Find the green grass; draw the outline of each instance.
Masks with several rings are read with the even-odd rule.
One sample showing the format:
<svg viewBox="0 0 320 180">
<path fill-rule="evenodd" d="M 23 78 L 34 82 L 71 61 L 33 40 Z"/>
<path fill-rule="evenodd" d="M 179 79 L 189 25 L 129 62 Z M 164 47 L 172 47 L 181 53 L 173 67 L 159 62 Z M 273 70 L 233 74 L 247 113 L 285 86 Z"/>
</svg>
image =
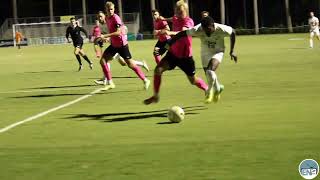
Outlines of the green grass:
<svg viewBox="0 0 320 180">
<path fill-rule="evenodd" d="M 320 161 L 319 149 L 320 83 L 320 45 L 317 41 L 314 49 L 308 49 L 308 34 L 293 34 L 289 35 L 238 36 L 236 50 L 239 57 L 239 64 L 234 64 L 226 54 L 218 73 L 219 80 L 225 85 L 225 90 L 219 103 L 207 105 L 203 103 L 204 93 L 189 84 L 184 74 L 179 70 L 165 73 L 161 90 L 161 99 L 158 104 L 146 106 L 141 102 L 152 94 L 152 88 L 146 92 L 142 90 L 143 84 L 128 67 L 122 67 L 116 62 L 112 62 L 112 71 L 116 85 L 116 89 L 97 94 L 71 106 L 64 108 L 0 134 L 0 180 L 7 180 L 55 180 L 59 179 L 70 180 L 88 179 L 129 180 L 141 179 L 164 180 L 263 179 L 267 180 L 274 179 L 302 179 L 298 172 L 298 165 L 303 159 L 310 158 Z M 98 61 L 94 57 L 91 44 L 86 44 L 84 48 L 95 62 L 95 69 L 90 71 L 86 63 L 83 72 L 76 72 L 78 67 L 70 46 L 52 46 L 24 47 L 19 51 L 13 48 L 0 48 L 1 57 L 0 62 L 0 129 L 21 120 L 78 98 L 99 88 L 93 85 L 93 80 L 102 76 Z M 131 52 L 136 59 L 145 59 L 153 69 L 155 64 L 151 54 L 156 41 L 137 41 L 130 43 Z M 178 124 L 166 124 L 165 110 L 174 104 L 186 108 L 186 119 Z M 194 53 L 199 76 L 206 78 L 201 68 L 199 49 L 199 39 L 194 39 Z M 290 41 L 289 38 L 305 38 L 300 41 Z M 152 79 L 152 71 L 147 74 Z M 227 45 L 229 51 L 229 39 Z"/>
</svg>

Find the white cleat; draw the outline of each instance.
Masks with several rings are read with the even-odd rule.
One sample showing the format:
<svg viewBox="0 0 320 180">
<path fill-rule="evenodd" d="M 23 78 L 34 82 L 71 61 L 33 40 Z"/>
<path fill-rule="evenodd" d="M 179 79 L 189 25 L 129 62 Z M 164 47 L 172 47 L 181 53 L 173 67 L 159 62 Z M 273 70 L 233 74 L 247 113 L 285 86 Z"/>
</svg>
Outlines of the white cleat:
<svg viewBox="0 0 320 180">
<path fill-rule="evenodd" d="M 147 90 L 148 90 L 148 89 L 150 85 L 151 81 L 147 79 L 145 79 L 144 82 L 144 89 Z"/>
<path fill-rule="evenodd" d="M 105 87 L 100 90 L 105 91 L 112 89 L 116 88 L 115 87 L 115 84 L 113 83 L 109 83 L 111 84 L 105 85 Z"/>
<path fill-rule="evenodd" d="M 102 85 L 106 86 L 107 84 L 107 80 L 105 79 L 101 79 L 99 80 L 94 80 L 94 82 L 98 85 Z"/>
<path fill-rule="evenodd" d="M 147 61 L 143 61 L 143 67 L 146 71 L 150 71 L 150 70 L 146 62 Z"/>
</svg>

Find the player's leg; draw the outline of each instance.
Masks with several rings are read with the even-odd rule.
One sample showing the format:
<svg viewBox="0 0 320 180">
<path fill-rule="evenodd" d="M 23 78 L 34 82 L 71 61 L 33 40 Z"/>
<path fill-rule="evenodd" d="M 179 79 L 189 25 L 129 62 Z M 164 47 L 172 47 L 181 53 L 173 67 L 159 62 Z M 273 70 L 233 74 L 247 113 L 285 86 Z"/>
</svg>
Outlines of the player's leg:
<svg viewBox="0 0 320 180">
<path fill-rule="evenodd" d="M 153 55 L 155 60 L 158 65 L 160 61 L 161 60 L 161 56 L 165 53 L 167 49 L 165 48 L 166 42 L 163 42 L 157 41 L 156 46 L 155 44 Z"/>
<path fill-rule="evenodd" d="M 309 42 L 310 48 L 313 48 L 313 41 L 314 33 L 312 30 L 310 33 L 310 37 Z"/>
<path fill-rule="evenodd" d="M 195 65 L 194 61 L 192 57 L 188 57 L 190 58 L 179 58 L 177 61 L 177 66 L 187 75 L 188 79 L 189 80 L 191 84 L 195 85 L 199 88 L 205 91 L 209 88 L 208 87 L 206 83 L 200 78 L 195 75 L 196 70 L 195 69 Z"/>
<path fill-rule="evenodd" d="M 78 71 L 81 71 L 82 69 L 82 63 L 79 52 L 80 52 L 80 47 L 79 46 L 75 46 L 74 53 L 79 64 L 79 68 Z"/>
<path fill-rule="evenodd" d="M 115 85 L 112 80 L 112 77 L 110 67 L 109 69 L 108 64 L 112 59 L 113 57 L 116 53 L 116 49 L 114 48 L 110 45 L 104 52 L 100 60 L 100 64 L 102 68 L 104 75 L 107 81 L 107 83 L 105 83 L 105 88 L 102 90 L 107 90 L 115 88 Z M 95 83 L 99 84 L 96 79 Z"/>
<path fill-rule="evenodd" d="M 145 61 L 133 60 L 132 60 L 135 64 L 139 66 L 144 68 L 146 71 L 149 71 L 149 68 L 146 62 Z M 126 61 L 121 57 L 119 53 L 118 53 L 112 58 L 116 60 L 121 64 L 119 65 L 125 66 L 127 65 Z"/>
<path fill-rule="evenodd" d="M 97 58 L 100 58 L 102 53 L 103 42 L 102 38 L 98 37 L 99 38 L 95 38 L 94 41 L 94 48 L 96 55 Z"/>
<path fill-rule="evenodd" d="M 218 78 L 216 72 L 221 62 L 222 62 L 223 54 L 224 53 L 220 52 L 211 57 L 208 64 L 207 65 L 206 70 L 206 74 L 210 91 L 209 95 L 206 100 L 207 103 L 209 103 L 213 101 L 216 102 L 220 99 L 220 95 L 222 92 L 224 88 L 224 86 L 223 85 L 219 83 Z M 214 93 L 213 98 L 211 94 L 213 89 Z M 205 67 L 205 63 L 203 66 Z"/>
<path fill-rule="evenodd" d="M 90 67 L 91 70 L 93 68 L 93 64 L 89 59 L 84 51 L 82 47 L 83 46 L 83 42 L 79 44 L 80 48 L 79 54 L 87 61 Z"/>
<path fill-rule="evenodd" d="M 140 67 L 135 64 L 134 60 L 132 60 L 132 58 L 131 54 L 129 50 L 129 46 L 127 45 L 120 48 L 119 47 L 119 52 L 118 52 L 120 56 L 124 58 L 125 61 L 129 68 L 133 70 L 144 83 L 144 87 L 146 91 L 147 90 L 150 84 L 150 80 L 148 80 L 145 76 L 143 72 L 140 68 Z"/>
<path fill-rule="evenodd" d="M 159 63 L 156 67 L 154 71 L 154 92 L 153 96 L 145 100 L 144 99 L 144 104 L 147 105 L 151 104 L 152 103 L 157 103 L 159 100 L 159 96 L 162 76 L 163 72 L 167 71 L 168 70 L 173 69 L 175 68 L 175 64 L 172 63 L 173 58 L 170 53 L 167 53 L 167 54 Z M 170 60 L 171 58 L 171 62 Z"/>
<path fill-rule="evenodd" d="M 18 39 L 16 43 L 17 43 L 18 49 L 21 49 L 21 39 Z"/>
</svg>

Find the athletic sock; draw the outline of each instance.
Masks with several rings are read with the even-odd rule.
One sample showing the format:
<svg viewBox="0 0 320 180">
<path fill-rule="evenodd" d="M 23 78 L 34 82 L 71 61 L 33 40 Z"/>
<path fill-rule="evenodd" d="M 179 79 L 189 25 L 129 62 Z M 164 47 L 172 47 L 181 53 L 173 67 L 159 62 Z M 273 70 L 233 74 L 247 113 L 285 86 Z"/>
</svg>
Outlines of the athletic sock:
<svg viewBox="0 0 320 180">
<path fill-rule="evenodd" d="M 216 74 L 215 71 L 209 70 L 208 71 L 207 69 L 206 74 L 208 80 L 209 86 L 209 88 L 212 88 L 213 87 L 215 91 L 220 91 L 220 84 L 219 82 Z"/>
<path fill-rule="evenodd" d="M 111 73 L 109 68 L 107 64 L 103 63 L 103 65 L 101 65 L 102 69 L 103 69 L 104 75 L 105 77 L 108 81 L 112 79 Z"/>
<path fill-rule="evenodd" d="M 208 86 L 201 78 L 197 78 L 195 82 L 195 85 L 199 88 L 205 91 L 208 90 Z"/>
<path fill-rule="evenodd" d="M 81 56 L 90 64 L 92 64 L 92 63 L 86 55 Z"/>
<path fill-rule="evenodd" d="M 83 65 L 82 64 L 81 60 L 80 55 L 75 55 L 78 61 L 79 65 Z"/>
<path fill-rule="evenodd" d="M 134 66 L 133 69 L 134 71 L 138 76 L 141 80 L 145 80 L 145 76 L 141 69 L 137 66 Z"/>
</svg>

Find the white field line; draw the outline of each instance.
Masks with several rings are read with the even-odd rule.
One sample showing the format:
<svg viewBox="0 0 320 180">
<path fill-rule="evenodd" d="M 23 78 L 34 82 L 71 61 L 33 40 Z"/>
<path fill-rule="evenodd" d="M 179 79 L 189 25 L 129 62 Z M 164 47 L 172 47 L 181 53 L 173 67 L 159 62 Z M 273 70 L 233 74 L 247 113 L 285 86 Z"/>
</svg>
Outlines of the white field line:
<svg viewBox="0 0 320 180">
<path fill-rule="evenodd" d="M 78 98 L 74 100 L 61 105 L 48 110 L 35 115 L 18 122 L 15 123 L 1 129 L 0 128 L 0 133 L 3 133 L 7 131 L 20 125 L 31 121 L 46 115 L 50 113 L 58 110 L 69 106 L 83 100 L 92 96 L 97 93 L 99 93 L 102 89 L 103 88 L 98 88 L 100 89 L 97 89 L 88 94 Z"/>
</svg>

